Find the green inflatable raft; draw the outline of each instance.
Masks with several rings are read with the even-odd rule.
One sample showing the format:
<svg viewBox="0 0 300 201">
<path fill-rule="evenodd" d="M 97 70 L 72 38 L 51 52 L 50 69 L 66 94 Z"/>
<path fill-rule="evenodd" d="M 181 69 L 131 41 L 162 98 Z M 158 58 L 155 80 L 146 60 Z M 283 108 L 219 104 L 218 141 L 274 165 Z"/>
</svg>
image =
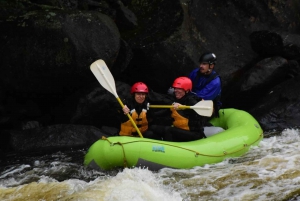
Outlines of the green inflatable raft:
<svg viewBox="0 0 300 201">
<path fill-rule="evenodd" d="M 227 158 L 238 157 L 244 154 L 253 146 L 258 145 L 263 138 L 263 131 L 258 122 L 248 113 L 244 111 L 235 109 L 223 109 L 219 110 L 220 118 L 215 118 L 210 121 L 214 126 L 222 127 L 225 131 L 219 133 L 204 139 L 187 142 L 174 142 L 154 140 L 145 138 L 117 136 L 100 139 L 93 144 L 89 149 L 84 159 L 84 164 L 89 167 L 102 170 L 109 170 L 121 167 L 143 167 L 152 170 L 158 170 L 165 167 L 181 169 L 191 168 L 197 166 L 202 166 L 206 164 L 211 164 L 220 162 Z"/>
</svg>

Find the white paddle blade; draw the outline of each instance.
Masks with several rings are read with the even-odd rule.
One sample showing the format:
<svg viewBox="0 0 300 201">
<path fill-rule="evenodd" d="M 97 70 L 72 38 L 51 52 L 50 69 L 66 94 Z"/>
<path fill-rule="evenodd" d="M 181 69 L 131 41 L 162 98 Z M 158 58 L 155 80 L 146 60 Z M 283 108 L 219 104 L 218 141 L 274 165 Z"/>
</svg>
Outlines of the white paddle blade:
<svg viewBox="0 0 300 201">
<path fill-rule="evenodd" d="M 213 101 L 209 100 L 204 100 L 206 101 L 200 101 L 196 104 L 194 106 L 190 106 L 190 108 L 195 110 L 198 114 L 202 116 L 206 116 L 208 117 L 212 116 L 213 110 Z"/>
<path fill-rule="evenodd" d="M 116 98 L 120 104 L 123 109 L 124 106 L 118 95 L 116 91 L 115 82 L 113 77 L 109 69 L 106 64 L 103 60 L 97 60 L 91 64 L 90 68 L 92 72 L 102 86 L 104 88 L 108 91 L 112 93 Z M 135 123 L 131 116 L 128 113 L 127 115 L 133 125 L 137 131 L 140 137 L 143 138 L 142 134 L 141 133 Z"/>
<path fill-rule="evenodd" d="M 102 86 L 104 88 L 111 93 L 117 98 L 118 96 L 116 91 L 115 82 L 113 77 L 109 69 L 104 61 L 100 59 L 96 61 L 91 64 L 90 68 L 92 72 Z"/>
</svg>

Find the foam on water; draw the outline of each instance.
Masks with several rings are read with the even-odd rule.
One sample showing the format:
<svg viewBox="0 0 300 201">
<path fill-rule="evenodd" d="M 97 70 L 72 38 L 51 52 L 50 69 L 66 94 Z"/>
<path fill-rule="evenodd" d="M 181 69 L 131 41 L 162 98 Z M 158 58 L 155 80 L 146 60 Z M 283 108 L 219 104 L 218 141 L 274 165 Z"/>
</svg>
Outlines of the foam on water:
<svg viewBox="0 0 300 201">
<path fill-rule="evenodd" d="M 296 199 L 300 200 L 299 196 L 300 192 L 300 163 L 299 130 L 288 129 L 282 132 L 282 136 L 277 136 L 265 139 L 261 142 L 259 147 L 253 147 L 248 154 L 235 160 L 229 160 L 213 165 L 207 165 L 203 167 L 198 167 L 188 170 L 184 170 L 164 169 L 160 171 L 160 175 L 166 182 L 171 184 L 175 190 L 176 188 L 186 200 L 263 200 L 281 200 Z M 244 160 L 239 161 L 240 158 Z"/>
<path fill-rule="evenodd" d="M 25 200 L 55 200 L 68 201 L 72 200 L 81 201 L 85 200 L 92 201 L 119 201 L 166 200 L 166 201 L 173 200 L 196 201 L 203 200 L 222 200 L 226 201 L 243 200 L 254 200 L 258 201 L 271 200 L 300 200 L 300 141 L 299 129 L 285 129 L 281 135 L 263 139 L 258 147 L 254 147 L 245 155 L 241 157 L 228 159 L 218 164 L 207 165 L 190 169 L 171 169 L 167 168 L 163 169 L 158 172 L 152 172 L 146 169 L 136 168 L 130 169 L 126 168 L 122 171 L 110 173 L 92 170 L 88 170 L 80 164 L 58 161 L 36 160 L 32 162 L 32 165 L 24 164 L 13 166 L 1 173 L 0 178 L 0 200 L 10 201 Z"/>
<path fill-rule="evenodd" d="M 78 187 L 78 183 L 73 181 L 67 181 L 72 185 L 77 186 L 76 190 L 70 194 L 73 196 L 81 197 L 83 201 L 84 200 L 101 200 L 112 201 L 116 200 L 129 201 L 134 201 L 147 200 L 151 201 L 162 200 L 162 201 L 166 200 L 182 200 L 180 194 L 174 191 L 174 189 L 169 188 L 162 183 L 160 178 L 154 173 L 146 169 L 137 168 L 131 169 L 126 168 L 121 172 L 119 172 L 116 176 L 108 178 L 104 180 L 100 178 L 83 185 L 81 182 L 79 189 Z"/>
<path fill-rule="evenodd" d="M 100 177 L 92 181 L 88 182 L 76 179 L 70 179 L 63 182 L 58 182 L 48 177 L 41 177 L 39 181 L 12 188 L 0 188 L 0 200 L 67 200 L 82 200 L 97 201 L 101 200 L 110 201 L 129 201 L 154 200 L 152 201 L 160 200 L 164 201 L 173 200 L 182 200 L 180 194 L 162 183 L 162 181 L 158 176 L 158 175 L 146 169 L 135 168 L 133 169 L 124 169 L 123 171 L 112 177 Z"/>
</svg>

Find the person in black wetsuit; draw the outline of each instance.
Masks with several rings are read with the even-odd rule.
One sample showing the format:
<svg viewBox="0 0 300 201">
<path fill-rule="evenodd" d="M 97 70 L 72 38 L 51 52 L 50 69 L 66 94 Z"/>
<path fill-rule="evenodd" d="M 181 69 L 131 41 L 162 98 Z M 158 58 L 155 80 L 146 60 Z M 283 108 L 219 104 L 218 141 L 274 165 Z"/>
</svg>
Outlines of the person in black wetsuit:
<svg viewBox="0 0 300 201">
<path fill-rule="evenodd" d="M 179 77 L 174 80 L 173 85 L 174 90 L 173 94 L 174 98 L 173 106 L 170 110 L 171 112 L 171 116 L 173 119 L 173 125 L 169 126 L 153 125 L 150 129 L 156 134 L 160 135 L 165 141 L 175 141 L 180 142 L 198 140 L 206 137 L 203 132 L 203 126 L 206 119 L 205 119 L 192 109 L 179 109 L 179 105 L 186 105 L 190 106 L 194 105 L 198 102 L 195 96 L 191 91 L 192 87 L 192 81 L 187 77 Z"/>
<path fill-rule="evenodd" d="M 153 112 L 149 110 L 148 102 L 147 97 L 149 91 L 147 85 L 142 82 L 136 82 L 131 88 L 132 100 L 126 101 L 125 100 L 124 106 L 122 110 L 123 110 L 124 115 L 121 115 L 121 123 L 119 135 L 124 136 L 128 136 L 139 137 L 139 136 L 136 130 L 132 124 L 132 123 L 126 115 L 129 113 L 142 134 L 144 138 L 150 138 L 157 139 L 157 136 L 154 135 L 153 132 L 148 129 L 149 121 L 150 123 L 153 119 L 153 115 L 154 116 Z"/>
</svg>

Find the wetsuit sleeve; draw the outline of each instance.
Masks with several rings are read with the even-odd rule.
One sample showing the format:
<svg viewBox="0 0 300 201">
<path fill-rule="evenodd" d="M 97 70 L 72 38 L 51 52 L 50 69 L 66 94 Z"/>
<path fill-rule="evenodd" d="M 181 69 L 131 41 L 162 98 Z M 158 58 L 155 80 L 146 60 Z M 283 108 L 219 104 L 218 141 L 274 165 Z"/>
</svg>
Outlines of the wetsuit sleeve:
<svg viewBox="0 0 300 201">
<path fill-rule="evenodd" d="M 199 130 L 197 131 L 201 130 L 201 132 L 204 125 L 208 125 L 209 119 L 208 117 L 202 116 L 198 114 L 195 110 L 191 109 L 190 111 L 191 113 L 190 118 L 191 122 L 190 125 L 191 123 L 190 127 L 191 125 L 191 130 Z M 195 105 L 198 101 L 194 98 L 192 98 L 188 101 L 190 101 L 190 105 Z"/>
<path fill-rule="evenodd" d="M 196 111 L 192 109 L 188 109 L 187 112 L 189 112 L 189 126 L 191 131 L 193 131 L 201 133 L 203 132 L 203 120 L 204 122 L 203 116 L 199 115 Z M 197 102 L 197 100 L 193 98 L 189 98 L 188 104 L 191 105 L 191 106 L 196 104 Z"/>
<path fill-rule="evenodd" d="M 155 117 L 166 116 L 171 114 L 169 113 L 171 113 L 169 108 L 165 108 L 161 109 L 151 108 L 152 112 L 153 110 L 154 112 Z"/>
<path fill-rule="evenodd" d="M 151 123 L 151 121 L 152 123 L 155 118 L 155 114 L 153 108 L 148 110 L 147 111 L 147 120 L 150 125 Z"/>
<path fill-rule="evenodd" d="M 116 104 L 117 111 L 119 115 L 119 119 L 121 123 L 123 123 L 129 120 L 129 119 L 126 114 L 125 116 L 124 113 L 122 109 L 120 104 L 118 104 L 117 106 Z M 132 109 L 130 104 L 125 100 L 122 101 L 125 106 L 126 104 L 128 108 L 131 109 Z"/>
</svg>

